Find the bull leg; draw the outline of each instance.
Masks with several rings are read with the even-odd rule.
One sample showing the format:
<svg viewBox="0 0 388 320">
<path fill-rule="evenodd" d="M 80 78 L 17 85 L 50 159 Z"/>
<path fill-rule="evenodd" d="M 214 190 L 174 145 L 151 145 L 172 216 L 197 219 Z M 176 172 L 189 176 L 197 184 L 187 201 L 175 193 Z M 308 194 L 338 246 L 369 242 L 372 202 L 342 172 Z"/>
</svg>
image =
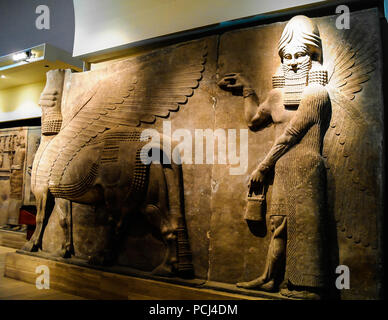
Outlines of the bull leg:
<svg viewBox="0 0 388 320">
<path fill-rule="evenodd" d="M 111 216 L 108 217 L 107 225 L 109 234 L 108 237 L 106 246 L 102 249 L 94 254 L 88 257 L 88 264 L 94 265 L 109 266 L 113 264 L 116 258 L 116 250 L 115 245 L 117 236 L 115 230 L 116 223 L 115 219 Z"/>
<path fill-rule="evenodd" d="M 184 207 L 182 167 L 178 164 L 172 163 L 171 165 L 163 167 L 167 186 L 168 196 L 168 209 L 166 218 L 171 229 L 167 235 L 169 237 L 173 238 L 175 242 L 174 245 L 175 250 L 170 250 L 170 254 L 174 256 L 169 259 L 173 259 L 174 263 L 177 263 L 177 271 L 181 277 L 193 277 L 194 273 L 192 262 L 192 256 L 187 231 L 186 223 L 184 217 Z"/>
<path fill-rule="evenodd" d="M 159 216 L 159 225 L 161 238 L 167 248 L 163 262 L 158 267 L 153 270 L 153 274 L 168 276 L 174 274 L 178 271 L 179 264 L 178 249 L 178 233 L 179 227 L 183 225 L 183 219 L 181 203 L 181 198 L 179 180 L 179 175 L 171 165 L 163 165 L 161 173 L 164 179 L 162 181 L 165 183 L 160 183 L 159 198 L 159 202 L 158 206 L 148 205 L 146 209 L 147 217 L 154 216 Z"/>
<path fill-rule="evenodd" d="M 117 225 L 120 218 L 120 210 L 121 200 L 119 196 L 111 189 L 104 190 L 105 210 L 108 215 L 107 220 L 107 224 L 109 236 L 106 246 L 101 250 L 88 258 L 88 263 L 94 265 L 103 265 L 107 266 L 113 264 L 116 258 L 118 231 Z"/>
<path fill-rule="evenodd" d="M 64 258 L 69 258 L 74 251 L 73 245 L 72 234 L 72 214 L 71 201 L 64 199 L 56 199 L 59 217 L 59 223 L 64 233 L 64 240 L 60 249 L 53 254 Z"/>
<path fill-rule="evenodd" d="M 52 206 L 47 206 L 48 202 L 48 190 L 38 195 L 37 198 L 37 209 L 36 224 L 36 228 L 34 233 L 30 240 L 22 247 L 22 250 L 28 251 L 30 252 L 37 251 L 41 248 L 44 230 L 47 224 L 49 216 L 52 210 Z"/>
<path fill-rule="evenodd" d="M 152 232 L 153 236 L 164 244 L 166 249 L 163 260 L 160 265 L 153 270 L 153 274 L 168 276 L 173 274 L 176 262 L 176 245 L 174 229 L 168 218 L 169 214 L 168 197 L 165 173 L 161 164 L 153 163 L 150 167 L 149 176 L 149 180 L 146 197 L 140 210 L 152 227 Z"/>
<path fill-rule="evenodd" d="M 145 207 L 145 213 L 148 219 L 159 232 L 155 232 L 155 236 L 165 244 L 166 250 L 164 258 L 160 265 L 155 268 L 152 273 L 156 275 L 166 276 L 170 276 L 174 274 L 177 269 L 177 243 L 176 234 L 174 229 L 171 225 L 169 220 L 166 218 L 166 214 L 161 211 L 157 206 L 150 204 Z"/>
</svg>

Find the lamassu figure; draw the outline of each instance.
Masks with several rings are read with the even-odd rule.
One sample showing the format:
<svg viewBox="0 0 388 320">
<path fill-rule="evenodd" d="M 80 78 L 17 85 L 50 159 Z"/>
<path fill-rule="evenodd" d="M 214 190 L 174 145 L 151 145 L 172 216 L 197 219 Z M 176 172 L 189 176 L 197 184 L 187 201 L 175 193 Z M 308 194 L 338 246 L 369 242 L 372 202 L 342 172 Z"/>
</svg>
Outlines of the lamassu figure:
<svg viewBox="0 0 388 320">
<path fill-rule="evenodd" d="M 325 283 L 324 248 L 324 218 L 326 172 L 321 154 L 323 140 L 329 121 L 331 109 L 329 96 L 325 86 L 327 82 L 327 73 L 322 67 L 322 46 L 318 27 L 306 16 L 296 16 L 289 21 L 282 34 L 278 48 L 281 64 L 278 74 L 273 77 L 273 88 L 268 94 L 266 100 L 261 102 L 248 80 L 242 74 L 236 73 L 227 74 L 219 83 L 220 88 L 227 90 L 239 90 L 243 95 L 246 122 L 251 129 L 256 130 L 273 122 L 277 139 L 264 159 L 253 172 L 250 177 L 249 188 L 263 184 L 270 171 L 274 171 L 272 195 L 267 210 L 270 220 L 271 237 L 264 272 L 257 278 L 249 282 L 237 283 L 239 287 L 270 291 L 277 291 L 279 274 L 284 274 L 287 286 L 281 290 L 282 294 L 290 297 L 309 298 L 319 298 Z"/>
</svg>

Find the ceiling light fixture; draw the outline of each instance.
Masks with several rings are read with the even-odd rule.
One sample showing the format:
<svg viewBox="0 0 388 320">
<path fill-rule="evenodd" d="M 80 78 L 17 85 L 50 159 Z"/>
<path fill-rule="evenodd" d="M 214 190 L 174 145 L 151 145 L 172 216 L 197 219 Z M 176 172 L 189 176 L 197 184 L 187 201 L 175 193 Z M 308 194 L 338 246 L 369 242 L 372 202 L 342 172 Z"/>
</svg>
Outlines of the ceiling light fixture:
<svg viewBox="0 0 388 320">
<path fill-rule="evenodd" d="M 18 61 L 27 60 L 31 55 L 31 51 L 24 51 L 26 52 L 21 52 L 14 54 L 12 58 L 13 58 L 14 61 Z"/>
</svg>

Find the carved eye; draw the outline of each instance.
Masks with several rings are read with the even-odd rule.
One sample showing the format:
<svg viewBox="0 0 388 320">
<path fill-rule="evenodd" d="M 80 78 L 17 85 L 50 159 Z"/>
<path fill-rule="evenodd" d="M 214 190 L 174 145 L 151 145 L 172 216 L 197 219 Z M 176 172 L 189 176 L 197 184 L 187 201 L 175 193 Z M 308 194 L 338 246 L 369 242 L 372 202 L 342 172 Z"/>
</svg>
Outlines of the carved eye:
<svg viewBox="0 0 388 320">
<path fill-rule="evenodd" d="M 289 54 L 285 54 L 284 57 L 284 58 L 288 60 L 292 58 L 293 57 Z"/>
<path fill-rule="evenodd" d="M 296 58 L 297 58 L 306 56 L 306 52 L 298 52 L 297 54 L 296 52 L 296 56 L 295 54 Z"/>
</svg>

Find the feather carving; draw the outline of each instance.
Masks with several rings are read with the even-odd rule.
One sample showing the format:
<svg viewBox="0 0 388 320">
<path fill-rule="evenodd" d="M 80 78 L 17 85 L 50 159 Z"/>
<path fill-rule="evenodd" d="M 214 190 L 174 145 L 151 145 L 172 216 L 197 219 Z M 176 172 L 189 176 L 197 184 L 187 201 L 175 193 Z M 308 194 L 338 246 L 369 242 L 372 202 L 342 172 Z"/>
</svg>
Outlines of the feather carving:
<svg viewBox="0 0 388 320">
<path fill-rule="evenodd" d="M 102 133 L 119 126 L 135 127 L 145 123 L 154 123 L 157 117 L 168 118 L 172 112 L 177 112 L 186 103 L 200 83 L 205 67 L 207 51 L 207 40 L 199 40 L 182 45 L 164 49 L 160 55 L 152 53 L 138 59 L 127 67 L 103 77 L 89 90 L 83 94 L 69 116 L 65 117 L 61 130 L 58 135 L 51 143 L 45 155 L 47 165 L 41 166 L 37 173 L 37 182 L 42 183 L 48 181 L 52 184 L 59 184 L 66 168 L 84 146 L 90 143 Z M 65 106 L 64 110 L 69 110 L 69 106 Z"/>
<path fill-rule="evenodd" d="M 338 229 L 345 233 L 346 237 L 357 243 L 376 248 L 376 216 L 378 208 L 373 197 L 373 190 L 376 179 L 369 155 L 373 154 L 371 147 L 366 141 L 365 137 L 368 133 L 369 122 L 362 109 L 362 105 L 356 99 L 357 95 L 363 90 L 363 86 L 370 78 L 376 67 L 376 60 L 377 48 L 371 43 L 366 46 L 362 31 L 354 29 L 337 42 L 335 46 L 325 48 L 326 68 L 331 71 L 327 87 L 330 97 L 332 108 L 331 122 L 325 136 L 323 155 L 326 161 L 326 166 L 328 173 L 328 187 L 329 207 L 335 214 Z M 370 213 L 367 217 L 364 212 Z"/>
</svg>

